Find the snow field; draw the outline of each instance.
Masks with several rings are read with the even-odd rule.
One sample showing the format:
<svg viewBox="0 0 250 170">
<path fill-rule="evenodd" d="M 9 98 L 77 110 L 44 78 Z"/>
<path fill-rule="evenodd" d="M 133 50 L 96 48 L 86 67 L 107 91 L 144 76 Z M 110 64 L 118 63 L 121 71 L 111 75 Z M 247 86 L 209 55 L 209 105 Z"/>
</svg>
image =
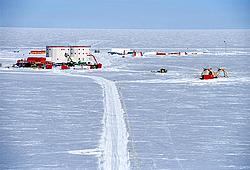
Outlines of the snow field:
<svg viewBox="0 0 250 170">
<path fill-rule="evenodd" d="M 80 71 L 72 70 L 62 71 L 58 70 L 46 71 L 21 69 L 0 69 L 1 80 L 0 115 L 1 121 L 0 128 L 1 136 L 0 141 L 1 169 L 121 169 L 141 169 L 145 170 L 158 169 L 170 169 L 174 170 L 189 169 L 220 170 L 243 169 L 250 169 L 249 106 L 250 101 L 249 76 L 250 37 L 249 30 L 80 30 L 20 29 L 12 29 L 0 28 L 0 34 L 4 35 L 0 50 L 0 63 L 12 63 L 18 57 L 12 50 L 22 48 L 27 51 L 33 47 L 44 47 L 49 44 L 58 44 L 73 39 L 82 43 L 86 43 L 102 51 L 96 55 L 98 59 L 105 67 L 101 70 Z M 115 47 L 134 48 L 145 52 L 158 51 L 190 51 L 205 52 L 201 55 L 178 57 L 163 57 L 147 56 L 140 58 L 124 58 L 108 55 L 106 50 Z M 203 67 L 225 67 L 229 72 L 229 78 L 204 81 L 198 79 Z M 167 68 L 169 72 L 165 75 L 151 73 L 161 67 Z M 41 105 L 29 104 L 31 101 L 41 101 Z M 227 40 L 227 48 L 224 48 L 223 40 Z M 13 32 L 18 32 L 18 38 Z"/>
<path fill-rule="evenodd" d="M 103 108 L 102 99 L 102 91 L 97 84 L 90 79 L 80 79 L 73 77 L 62 76 L 44 72 L 30 72 L 18 70 L 11 73 L 11 71 L 6 72 L 1 71 L 0 91 L 1 95 L 0 100 L 0 134 L 0 169 L 94 169 L 98 169 L 98 158 L 100 154 L 99 147 L 99 141 L 101 137 L 102 127 Z M 97 93 L 89 93 L 94 90 Z"/>
</svg>

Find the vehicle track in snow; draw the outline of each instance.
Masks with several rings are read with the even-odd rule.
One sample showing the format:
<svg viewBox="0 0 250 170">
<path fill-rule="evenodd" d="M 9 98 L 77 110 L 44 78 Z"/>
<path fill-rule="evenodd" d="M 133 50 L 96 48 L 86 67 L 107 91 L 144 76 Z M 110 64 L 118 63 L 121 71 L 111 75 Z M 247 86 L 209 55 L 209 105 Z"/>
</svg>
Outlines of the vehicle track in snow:
<svg viewBox="0 0 250 170">
<path fill-rule="evenodd" d="M 127 146 L 128 144 L 128 133 L 124 117 L 124 111 L 121 103 L 120 98 L 115 82 L 99 77 L 88 77 L 94 79 L 97 83 L 101 85 L 103 89 L 104 101 L 104 112 L 103 123 L 104 127 L 101 142 L 101 149 L 103 149 L 103 153 L 101 158 L 100 169 L 108 169 L 119 170 L 117 169 L 125 170 L 129 169 L 129 155 Z"/>
<path fill-rule="evenodd" d="M 102 87 L 103 91 L 103 101 L 104 107 L 103 122 L 103 130 L 100 142 L 100 147 L 99 149 L 101 153 L 99 159 L 99 168 L 105 170 L 126 170 L 130 169 L 130 165 L 128 147 L 128 138 L 129 136 L 124 115 L 125 113 L 122 107 L 118 90 L 115 82 L 106 79 L 101 77 L 70 74 L 67 75 L 71 76 L 75 76 L 88 78 L 92 79 Z"/>
</svg>

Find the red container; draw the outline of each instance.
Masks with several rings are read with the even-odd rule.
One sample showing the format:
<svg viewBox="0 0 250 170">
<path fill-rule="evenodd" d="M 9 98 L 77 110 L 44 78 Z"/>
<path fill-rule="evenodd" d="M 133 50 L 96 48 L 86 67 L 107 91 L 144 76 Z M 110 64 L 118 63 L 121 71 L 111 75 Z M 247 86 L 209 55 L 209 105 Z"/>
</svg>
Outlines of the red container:
<svg viewBox="0 0 250 170">
<path fill-rule="evenodd" d="M 214 75 L 203 75 L 201 79 L 206 80 L 210 79 L 214 79 Z"/>
<path fill-rule="evenodd" d="M 40 57 L 28 57 L 27 60 L 28 63 L 46 63 L 46 58 Z"/>
<path fill-rule="evenodd" d="M 66 65 L 62 65 L 61 68 L 63 70 L 69 69 L 70 67 Z"/>
<path fill-rule="evenodd" d="M 156 55 L 166 55 L 166 53 L 164 52 L 157 52 Z"/>
<path fill-rule="evenodd" d="M 46 64 L 46 69 L 52 69 L 53 65 L 51 64 Z"/>
<path fill-rule="evenodd" d="M 46 54 L 46 51 L 44 50 L 34 50 L 30 51 L 30 54 Z"/>
<path fill-rule="evenodd" d="M 97 68 L 100 68 L 98 69 L 102 68 L 102 64 L 100 63 L 98 63 L 97 66 Z"/>
</svg>

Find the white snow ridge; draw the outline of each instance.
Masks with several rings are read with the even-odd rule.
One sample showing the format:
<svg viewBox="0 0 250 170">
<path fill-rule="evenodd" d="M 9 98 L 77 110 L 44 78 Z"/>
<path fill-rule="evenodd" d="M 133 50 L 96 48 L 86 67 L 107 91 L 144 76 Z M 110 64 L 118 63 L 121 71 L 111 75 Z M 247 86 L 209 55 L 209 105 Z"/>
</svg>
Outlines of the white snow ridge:
<svg viewBox="0 0 250 170">
<path fill-rule="evenodd" d="M 129 155 L 127 146 L 128 142 L 128 136 L 129 136 L 123 114 L 124 113 L 117 88 L 114 82 L 103 78 L 97 77 L 89 77 L 94 79 L 96 82 L 102 86 L 104 95 L 104 114 L 103 121 L 104 127 L 102 136 L 100 149 L 104 151 L 100 159 L 100 169 L 115 170 L 128 170 L 130 165 L 129 160 Z"/>
</svg>

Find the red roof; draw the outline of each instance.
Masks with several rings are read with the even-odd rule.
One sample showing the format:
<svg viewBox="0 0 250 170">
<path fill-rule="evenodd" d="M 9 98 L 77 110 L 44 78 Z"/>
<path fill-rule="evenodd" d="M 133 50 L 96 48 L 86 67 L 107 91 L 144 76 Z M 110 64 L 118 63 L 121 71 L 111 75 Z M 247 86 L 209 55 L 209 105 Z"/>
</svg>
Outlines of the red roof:
<svg viewBox="0 0 250 170">
<path fill-rule="evenodd" d="M 89 48 L 92 46 L 46 46 L 46 48 Z"/>
</svg>

